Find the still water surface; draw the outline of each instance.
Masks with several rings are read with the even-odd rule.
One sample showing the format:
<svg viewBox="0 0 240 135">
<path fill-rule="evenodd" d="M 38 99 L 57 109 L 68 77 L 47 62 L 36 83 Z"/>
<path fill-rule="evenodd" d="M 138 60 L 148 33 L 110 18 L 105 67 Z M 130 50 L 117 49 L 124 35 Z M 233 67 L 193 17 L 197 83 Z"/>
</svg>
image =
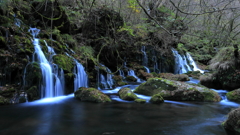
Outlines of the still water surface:
<svg viewBox="0 0 240 135">
<path fill-rule="evenodd" d="M 235 107 L 219 103 L 215 103 L 185 102 L 173 102 L 169 101 L 165 103 L 158 105 L 148 103 L 144 104 L 121 102 L 116 102 L 99 104 L 83 102 L 74 99 L 73 95 L 69 95 L 61 98 L 59 100 L 45 103 L 42 100 L 37 102 L 6 106 L 0 106 L 0 134 L 3 135 L 228 135 L 221 126 L 221 122 L 225 120 L 227 115 L 231 109 Z"/>
</svg>

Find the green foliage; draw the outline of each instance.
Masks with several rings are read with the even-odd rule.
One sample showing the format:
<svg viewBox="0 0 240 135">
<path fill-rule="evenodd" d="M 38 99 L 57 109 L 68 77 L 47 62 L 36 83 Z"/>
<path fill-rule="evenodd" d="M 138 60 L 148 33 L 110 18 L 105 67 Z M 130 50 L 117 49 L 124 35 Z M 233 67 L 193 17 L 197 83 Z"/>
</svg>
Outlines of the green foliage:
<svg viewBox="0 0 240 135">
<path fill-rule="evenodd" d="M 123 31 L 127 31 L 131 36 L 135 36 L 134 33 L 134 29 L 133 31 L 132 26 L 128 26 L 126 25 L 128 24 L 124 23 L 123 27 L 122 27 L 117 31 L 119 32 Z"/>
</svg>

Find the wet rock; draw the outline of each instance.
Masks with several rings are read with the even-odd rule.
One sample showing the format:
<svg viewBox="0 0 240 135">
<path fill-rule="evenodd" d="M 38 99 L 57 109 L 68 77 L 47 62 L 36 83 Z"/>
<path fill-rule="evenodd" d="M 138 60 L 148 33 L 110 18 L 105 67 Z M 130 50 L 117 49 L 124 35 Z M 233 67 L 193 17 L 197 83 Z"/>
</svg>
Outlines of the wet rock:
<svg viewBox="0 0 240 135">
<path fill-rule="evenodd" d="M 159 104 L 164 102 L 164 100 L 162 96 L 160 95 L 162 94 L 156 94 L 152 96 L 149 102 L 153 103 L 154 104 Z"/>
<path fill-rule="evenodd" d="M 146 103 L 146 100 L 144 99 L 135 99 L 134 101 L 137 103 Z"/>
<path fill-rule="evenodd" d="M 137 97 L 135 94 L 134 94 L 130 88 L 125 88 L 127 87 L 120 89 L 118 92 L 120 98 L 124 100 L 132 101 L 138 98 Z"/>
<path fill-rule="evenodd" d="M 236 90 L 229 92 L 226 94 L 227 98 L 228 99 L 232 101 L 240 102 L 240 89 L 236 89 Z"/>
<path fill-rule="evenodd" d="M 223 127 L 228 131 L 230 131 L 235 132 L 230 134 L 232 134 L 239 135 L 240 133 L 240 108 L 239 108 L 232 110 L 228 115 L 228 117 L 226 121 L 222 123 Z"/>
<path fill-rule="evenodd" d="M 134 92 L 142 94 L 151 96 L 155 94 L 159 94 L 160 93 L 163 98 L 167 100 L 186 101 L 202 101 L 215 102 L 220 101 L 221 98 L 220 97 L 218 94 L 218 93 L 203 86 L 194 84 L 189 84 L 184 82 L 176 81 L 171 81 L 166 79 L 158 78 L 152 78 L 147 81 L 148 82 L 142 83 L 139 87 L 138 86 Z"/>
<path fill-rule="evenodd" d="M 76 91 L 74 93 L 75 98 L 85 102 L 95 102 L 100 103 L 107 102 L 111 102 L 111 99 L 106 95 L 99 90 L 94 88 L 88 88 L 82 87 L 80 88 Z"/>
<path fill-rule="evenodd" d="M 172 80 L 179 81 L 189 81 L 190 80 L 188 75 L 184 74 L 179 74 L 165 73 L 160 73 L 158 76 L 161 78 Z"/>
</svg>

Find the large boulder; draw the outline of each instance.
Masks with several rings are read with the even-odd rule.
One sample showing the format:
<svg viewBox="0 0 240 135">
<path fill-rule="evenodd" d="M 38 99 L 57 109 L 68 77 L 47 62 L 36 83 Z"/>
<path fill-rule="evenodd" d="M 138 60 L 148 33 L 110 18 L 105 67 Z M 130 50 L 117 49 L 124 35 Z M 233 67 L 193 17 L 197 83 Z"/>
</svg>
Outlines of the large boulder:
<svg viewBox="0 0 240 135">
<path fill-rule="evenodd" d="M 89 88 L 81 87 L 76 91 L 74 93 L 75 98 L 81 100 L 81 101 L 92 102 L 102 103 L 103 102 L 111 102 L 111 99 L 106 95 L 99 90 L 94 88 Z"/>
<path fill-rule="evenodd" d="M 226 94 L 227 98 L 228 99 L 232 101 L 240 102 L 240 89 L 236 89 L 236 90 L 229 92 Z"/>
<path fill-rule="evenodd" d="M 226 121 L 222 124 L 224 128 L 228 131 L 234 132 L 236 133 L 230 133 L 232 134 L 239 135 L 240 133 L 240 108 L 239 108 L 232 110 L 228 115 L 228 117 Z"/>
<path fill-rule="evenodd" d="M 177 85 L 174 84 L 174 82 L 166 79 L 160 78 L 151 78 L 149 79 L 145 82 L 141 84 L 136 88 L 134 92 L 141 94 L 142 94 L 146 95 L 151 96 L 155 94 L 157 94 L 163 90 L 167 90 L 172 91 L 177 89 Z"/>
<path fill-rule="evenodd" d="M 124 100 L 132 101 L 138 98 L 132 91 L 130 88 L 125 87 L 125 88 L 120 89 L 118 92 L 120 98 Z"/>
<path fill-rule="evenodd" d="M 151 96 L 155 94 L 159 94 L 160 93 L 163 98 L 168 100 L 185 101 L 201 101 L 216 102 L 221 100 L 220 95 L 219 97 L 218 93 L 203 86 L 198 85 L 194 84 L 189 84 L 184 82 L 176 81 L 171 81 L 166 79 L 158 78 L 152 78 L 147 81 L 148 82 L 142 83 L 139 87 L 138 86 L 134 92 L 142 94 Z"/>
<path fill-rule="evenodd" d="M 172 80 L 179 81 L 189 81 L 190 80 L 188 75 L 184 74 L 179 74 L 165 73 L 160 73 L 159 76 L 161 78 Z"/>
</svg>

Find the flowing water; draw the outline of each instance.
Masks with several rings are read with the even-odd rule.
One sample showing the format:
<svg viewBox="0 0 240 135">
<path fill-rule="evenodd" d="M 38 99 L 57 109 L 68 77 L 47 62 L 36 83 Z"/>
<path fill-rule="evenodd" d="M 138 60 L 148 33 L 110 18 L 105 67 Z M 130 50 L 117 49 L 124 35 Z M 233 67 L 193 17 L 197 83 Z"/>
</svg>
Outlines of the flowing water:
<svg viewBox="0 0 240 135">
<path fill-rule="evenodd" d="M 52 134 L 50 135 L 63 135 L 67 134 L 76 135 L 232 135 L 231 133 L 227 134 L 220 124 L 226 119 L 226 114 L 233 108 L 230 106 L 218 103 L 184 102 L 171 102 L 171 101 L 158 105 L 148 103 L 144 104 L 141 104 L 129 102 L 119 102 L 115 101 L 111 103 L 105 103 L 101 104 L 82 102 L 73 98 L 73 94 L 68 96 L 59 97 L 52 101 L 51 99 L 46 99 L 34 102 L 0 107 L 0 135 L 11 134 L 38 135 Z"/>
</svg>

